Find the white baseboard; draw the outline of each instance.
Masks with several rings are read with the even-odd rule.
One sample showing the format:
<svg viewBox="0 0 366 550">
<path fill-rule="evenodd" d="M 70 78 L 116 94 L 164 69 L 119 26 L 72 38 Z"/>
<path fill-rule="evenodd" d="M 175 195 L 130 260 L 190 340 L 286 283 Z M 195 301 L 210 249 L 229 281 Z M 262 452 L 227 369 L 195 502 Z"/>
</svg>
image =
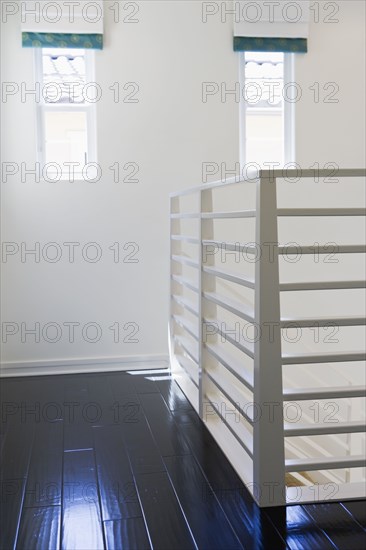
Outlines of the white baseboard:
<svg viewBox="0 0 366 550">
<path fill-rule="evenodd" d="M 168 368 L 169 364 L 169 357 L 166 355 L 145 355 L 138 356 L 133 356 L 107 357 L 102 357 L 55 360 L 26 361 L 20 362 L 14 361 L 0 363 L 0 377 L 10 377 L 52 375 L 102 372 L 156 369 Z"/>
</svg>

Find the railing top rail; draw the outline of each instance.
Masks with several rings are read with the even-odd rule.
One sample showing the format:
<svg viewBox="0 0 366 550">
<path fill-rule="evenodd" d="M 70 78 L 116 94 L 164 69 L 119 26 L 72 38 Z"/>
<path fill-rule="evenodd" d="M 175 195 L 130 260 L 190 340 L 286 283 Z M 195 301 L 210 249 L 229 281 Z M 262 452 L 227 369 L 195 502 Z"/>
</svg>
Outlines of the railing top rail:
<svg viewBox="0 0 366 550">
<path fill-rule="evenodd" d="M 261 178 L 267 179 L 284 178 L 288 179 L 307 178 L 311 178 L 315 179 L 324 178 L 349 177 L 366 177 L 366 168 L 340 169 L 342 168 L 308 169 L 294 168 L 288 169 L 255 169 L 247 170 L 247 178 L 240 175 L 223 180 L 219 180 L 212 182 L 192 187 L 176 192 L 170 193 L 170 198 L 178 197 L 187 195 L 202 191 L 240 183 L 252 183 L 257 181 Z"/>
<path fill-rule="evenodd" d="M 258 180 L 259 174 L 257 170 L 253 170 L 252 177 L 245 178 L 239 175 L 224 180 L 220 180 L 188 188 L 181 191 L 170 193 L 170 198 L 192 194 L 196 192 L 202 191 L 215 188 L 226 186 L 233 184 L 244 183 L 252 183 Z"/>
<path fill-rule="evenodd" d="M 355 168 L 347 169 L 331 167 L 322 169 L 313 168 L 305 169 L 300 168 L 282 169 L 273 169 L 259 170 L 259 177 L 268 178 L 272 177 L 277 178 L 313 178 L 315 179 L 329 177 L 366 177 L 366 168 Z"/>
</svg>

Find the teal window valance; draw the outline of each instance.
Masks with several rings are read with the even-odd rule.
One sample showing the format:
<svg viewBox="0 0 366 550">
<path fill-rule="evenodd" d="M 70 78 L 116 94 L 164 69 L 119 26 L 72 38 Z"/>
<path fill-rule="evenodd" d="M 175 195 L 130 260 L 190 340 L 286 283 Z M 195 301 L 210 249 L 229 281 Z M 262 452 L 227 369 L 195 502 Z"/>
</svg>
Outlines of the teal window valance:
<svg viewBox="0 0 366 550">
<path fill-rule="evenodd" d="M 234 51 L 247 51 L 270 52 L 300 53 L 307 53 L 307 39 L 301 38 L 270 38 L 266 37 L 262 38 L 256 37 L 234 37 Z"/>
<path fill-rule="evenodd" d="M 48 33 L 26 32 L 22 32 L 22 47 L 38 48 L 55 48 L 92 49 L 103 50 L 103 34 L 82 34 L 60 33 Z"/>
</svg>

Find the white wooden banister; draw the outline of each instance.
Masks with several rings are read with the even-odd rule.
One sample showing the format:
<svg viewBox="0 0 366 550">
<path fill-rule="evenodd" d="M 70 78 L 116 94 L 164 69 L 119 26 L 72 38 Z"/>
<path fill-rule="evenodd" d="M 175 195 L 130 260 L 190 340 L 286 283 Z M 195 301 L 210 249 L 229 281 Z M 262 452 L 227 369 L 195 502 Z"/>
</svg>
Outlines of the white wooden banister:
<svg viewBox="0 0 366 550">
<path fill-rule="evenodd" d="M 313 502 L 315 493 L 311 488 L 311 481 L 318 486 L 317 497 L 327 499 L 327 483 L 338 482 L 333 499 L 365 498 L 365 458 L 362 454 L 362 440 L 352 447 L 353 438 L 364 438 L 365 422 L 358 408 L 352 408 L 352 404 L 366 398 L 366 388 L 359 376 L 353 380 L 352 368 L 366 359 L 365 349 L 345 350 L 331 347 L 289 346 L 284 344 L 284 332 L 295 328 L 306 331 L 334 326 L 353 331 L 359 330 L 366 322 L 365 312 L 348 310 L 344 313 L 324 310 L 310 311 L 308 306 L 305 314 L 281 312 L 281 295 L 307 291 L 306 295 L 343 290 L 362 293 L 366 283 L 352 270 L 343 279 L 333 280 L 328 271 L 325 280 L 281 280 L 279 266 L 285 256 L 334 255 L 366 254 L 366 245 L 358 243 L 359 235 L 355 235 L 354 243 L 335 245 L 312 245 L 310 241 L 287 245 L 278 241 L 278 219 L 293 218 L 305 223 L 306 219 L 337 218 L 339 224 L 366 216 L 366 208 L 359 204 L 354 207 L 277 207 L 277 185 L 280 180 L 320 182 L 326 178 L 354 180 L 366 177 L 366 169 L 330 169 L 321 170 L 253 170 L 245 178 L 233 178 L 183 190 L 171 195 L 170 227 L 171 305 L 169 328 L 171 366 L 175 378 L 259 505 L 263 507 L 294 503 L 294 488 L 287 483 L 288 473 L 299 482 L 296 502 Z M 348 412 L 334 422 L 310 418 L 309 404 L 343 399 Z M 216 209 L 215 193 L 217 189 L 228 198 L 234 188 L 256 194 L 255 208 L 241 199 L 225 210 L 223 201 Z M 216 238 L 216 224 L 237 229 L 229 241 Z M 301 421 L 293 423 L 283 414 L 287 406 L 297 407 L 302 413 Z M 218 257 L 244 258 L 242 265 L 229 266 Z M 252 327 L 259 336 L 252 341 L 242 327 Z M 255 231 L 255 238 L 237 230 L 248 225 Z M 332 367 L 335 379 L 328 379 L 321 373 Z M 349 472 L 361 472 L 356 483 Z M 287 377 L 284 385 L 284 368 Z M 320 440 L 315 436 L 327 436 Z"/>
</svg>

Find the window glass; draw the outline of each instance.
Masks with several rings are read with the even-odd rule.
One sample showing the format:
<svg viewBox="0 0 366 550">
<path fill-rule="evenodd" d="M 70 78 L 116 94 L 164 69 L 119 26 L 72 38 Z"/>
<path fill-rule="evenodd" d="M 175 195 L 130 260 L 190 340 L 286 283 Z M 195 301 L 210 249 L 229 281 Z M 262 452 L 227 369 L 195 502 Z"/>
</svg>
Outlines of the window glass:
<svg viewBox="0 0 366 550">
<path fill-rule="evenodd" d="M 246 52 L 245 57 L 245 98 L 246 102 L 245 117 L 245 132 L 246 162 L 255 162 L 261 166 L 266 162 L 270 162 L 284 164 L 284 103 L 283 98 L 284 76 L 284 54 L 273 52 Z"/>
<path fill-rule="evenodd" d="M 47 174 L 61 174 L 60 179 L 83 179 L 82 175 L 86 165 L 96 161 L 95 154 L 95 103 L 90 91 L 87 95 L 87 86 L 90 81 L 90 66 L 92 53 L 79 49 L 45 49 L 36 52 L 37 58 L 38 76 L 37 80 L 41 83 L 42 90 L 41 101 L 38 114 L 39 156 L 42 166 L 47 165 Z"/>
<path fill-rule="evenodd" d="M 49 102 L 60 104 L 71 103 L 85 103 L 85 94 L 83 93 L 86 82 L 85 50 L 57 49 L 42 49 L 43 86 L 46 91 L 46 96 Z"/>
</svg>

